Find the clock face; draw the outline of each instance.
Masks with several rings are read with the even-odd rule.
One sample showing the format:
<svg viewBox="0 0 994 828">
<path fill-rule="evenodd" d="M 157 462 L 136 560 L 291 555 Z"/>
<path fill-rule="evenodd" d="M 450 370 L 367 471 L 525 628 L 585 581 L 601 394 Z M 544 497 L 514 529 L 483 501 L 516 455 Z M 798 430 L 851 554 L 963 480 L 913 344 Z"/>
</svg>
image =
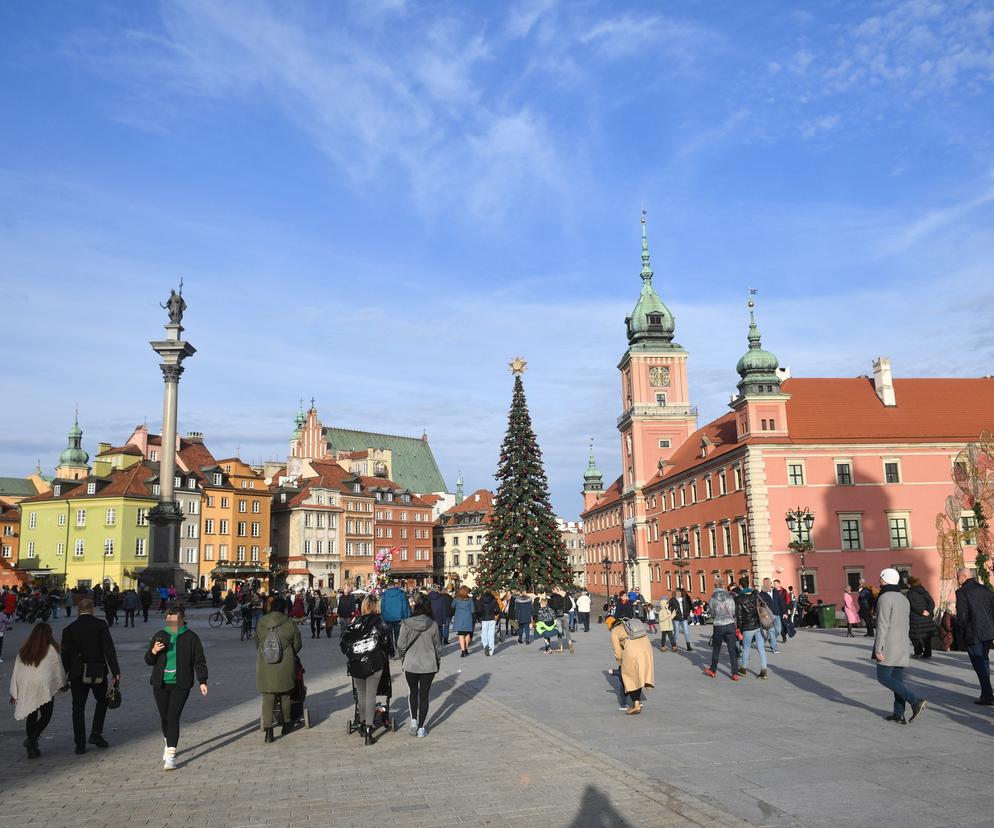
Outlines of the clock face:
<svg viewBox="0 0 994 828">
<path fill-rule="evenodd" d="M 660 366 L 650 368 L 649 375 L 650 382 L 653 386 L 662 387 L 669 386 L 670 382 L 670 373 L 668 367 Z"/>
</svg>

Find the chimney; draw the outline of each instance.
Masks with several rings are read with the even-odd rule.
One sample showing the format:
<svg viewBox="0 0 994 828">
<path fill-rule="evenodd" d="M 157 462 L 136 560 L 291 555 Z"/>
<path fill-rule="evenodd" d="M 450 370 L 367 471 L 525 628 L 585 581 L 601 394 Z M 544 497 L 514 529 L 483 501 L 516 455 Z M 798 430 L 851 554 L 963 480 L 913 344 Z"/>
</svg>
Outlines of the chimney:
<svg viewBox="0 0 994 828">
<path fill-rule="evenodd" d="M 889 358 L 882 356 L 873 361 L 873 380 L 876 393 L 884 405 L 889 407 L 896 406 L 896 398 L 893 383 L 891 369 L 891 363 Z"/>
<path fill-rule="evenodd" d="M 780 366 L 782 367 L 778 367 L 777 372 L 779 378 L 781 382 L 791 378 L 792 375 L 789 367 Z"/>
<path fill-rule="evenodd" d="M 479 502 L 480 500 L 480 496 L 477 492 L 475 495 L 474 493 L 474 500 L 475 502 Z"/>
<path fill-rule="evenodd" d="M 98 445 L 98 450 L 97 452 L 98 456 L 110 450 L 111 448 L 111 444 L 106 442 L 99 442 Z"/>
<path fill-rule="evenodd" d="M 204 440 L 204 436 L 202 432 L 191 431 L 186 434 L 184 439 L 189 443 L 203 444 Z"/>
</svg>

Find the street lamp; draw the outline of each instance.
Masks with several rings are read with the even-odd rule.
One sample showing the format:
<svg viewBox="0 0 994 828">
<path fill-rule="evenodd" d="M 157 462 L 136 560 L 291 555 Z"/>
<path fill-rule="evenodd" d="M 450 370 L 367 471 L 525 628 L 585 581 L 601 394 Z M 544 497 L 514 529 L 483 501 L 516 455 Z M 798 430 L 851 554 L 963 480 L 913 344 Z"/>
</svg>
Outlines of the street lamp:
<svg viewBox="0 0 994 828">
<path fill-rule="evenodd" d="M 806 572 L 806 554 L 813 551 L 813 545 L 810 539 L 815 518 L 808 508 L 797 507 L 787 511 L 785 518 L 790 533 L 794 540 L 787 546 L 800 555 L 800 592 L 806 592 L 804 580 Z"/>
<path fill-rule="evenodd" d="M 678 585 L 682 586 L 682 569 L 688 565 L 690 561 L 688 557 L 684 557 L 685 554 L 689 554 L 690 544 L 689 537 L 685 532 L 682 537 L 678 535 L 672 544 L 674 551 L 674 557 L 672 562 L 676 569 L 678 581 Z"/>
<path fill-rule="evenodd" d="M 606 592 L 609 596 L 611 591 L 609 578 L 612 562 L 609 556 L 605 554 L 604 558 L 602 559 L 601 564 L 604 570 Z"/>
</svg>

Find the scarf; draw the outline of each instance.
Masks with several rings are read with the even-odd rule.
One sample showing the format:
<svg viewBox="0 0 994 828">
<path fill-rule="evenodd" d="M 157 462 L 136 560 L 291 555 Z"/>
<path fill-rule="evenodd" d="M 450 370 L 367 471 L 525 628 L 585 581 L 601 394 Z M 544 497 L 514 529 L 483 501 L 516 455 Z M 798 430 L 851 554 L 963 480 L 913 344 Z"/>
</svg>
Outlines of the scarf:
<svg viewBox="0 0 994 828">
<path fill-rule="evenodd" d="M 174 632 L 168 628 L 164 628 L 170 638 L 166 653 L 166 658 L 163 675 L 163 683 L 167 685 L 175 685 L 177 680 L 176 671 L 176 658 L 177 640 L 180 635 L 187 631 L 187 627 L 185 624 Z"/>
</svg>

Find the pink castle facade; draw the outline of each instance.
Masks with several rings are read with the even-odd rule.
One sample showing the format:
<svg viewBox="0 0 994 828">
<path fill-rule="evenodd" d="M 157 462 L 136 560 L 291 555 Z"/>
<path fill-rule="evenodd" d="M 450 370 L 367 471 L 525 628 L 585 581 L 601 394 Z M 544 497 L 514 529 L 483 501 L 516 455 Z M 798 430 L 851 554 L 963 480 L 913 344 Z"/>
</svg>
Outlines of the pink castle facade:
<svg viewBox="0 0 994 828">
<path fill-rule="evenodd" d="M 755 582 L 768 576 L 829 603 L 840 604 L 844 588 L 863 579 L 876 587 L 880 569 L 891 566 L 921 580 L 937 600 L 949 597 L 940 593 L 940 566 L 935 521 L 953 490 L 952 471 L 958 451 L 994 426 L 994 378 L 893 379 L 888 358 L 875 360 L 872 378 L 791 378 L 772 353 L 763 350 L 750 299 L 749 349 L 736 366 L 740 379 L 728 413 L 698 429 L 689 391 L 686 352 L 672 341 L 676 322 L 652 288 L 643 223 L 643 293 L 627 323 L 630 346 L 620 363 L 622 401 L 619 422 L 622 475 L 606 489 L 592 457 L 583 482 L 588 584 L 599 593 L 633 586 L 655 600 L 682 586 L 694 597 L 708 597 L 716 582 L 747 575 Z M 808 509 L 815 518 L 811 534 L 790 532 L 785 517 L 789 510 Z M 813 548 L 805 553 L 803 585 L 800 555 L 788 547 L 796 541 L 810 541 Z M 965 563 L 972 567 L 976 549 L 965 546 Z M 964 528 L 973 519 L 963 514 Z"/>
</svg>

